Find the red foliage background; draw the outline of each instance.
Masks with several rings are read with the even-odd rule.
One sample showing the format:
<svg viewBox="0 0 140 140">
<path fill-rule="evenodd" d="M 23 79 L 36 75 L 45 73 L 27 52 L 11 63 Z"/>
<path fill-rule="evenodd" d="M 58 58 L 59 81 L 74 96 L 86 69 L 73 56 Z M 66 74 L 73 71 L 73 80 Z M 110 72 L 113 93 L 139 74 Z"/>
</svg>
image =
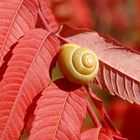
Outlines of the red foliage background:
<svg viewBox="0 0 140 140">
<path fill-rule="evenodd" d="M 139 51 L 140 47 L 140 1 L 138 0 L 101 0 L 66 0 L 48 0 L 48 3 L 52 10 L 55 16 L 57 21 L 60 23 L 64 23 L 77 27 L 87 27 L 103 33 L 111 35 L 128 46 L 130 46 Z M 140 106 L 135 104 L 133 105 L 130 104 L 125 102 L 121 99 L 115 98 L 113 96 L 113 98 L 108 95 L 104 101 L 112 120 L 122 133 L 124 136 L 128 137 L 129 140 L 139 140 L 140 138 L 139 130 L 140 128 Z"/>
<path fill-rule="evenodd" d="M 0 94 L 0 127 L 1 139 L 6 139 L 13 140 L 18 139 L 22 131 L 21 140 L 24 134 L 27 138 L 26 129 L 31 129 L 29 139 L 37 139 L 41 136 L 47 138 L 53 139 L 57 136 L 60 139 L 66 139 L 66 135 L 72 139 L 80 139 L 85 140 L 90 138 L 111 140 L 112 139 L 122 139 L 118 129 L 122 132 L 123 136 L 131 140 L 140 140 L 139 132 L 140 124 L 140 106 L 135 104 L 132 105 L 124 100 L 131 102 L 135 102 L 140 104 L 139 88 L 140 78 L 139 72 L 140 68 L 138 67 L 140 60 L 139 52 L 124 47 L 125 45 L 130 46 L 139 51 L 140 41 L 140 30 L 140 4 L 139 0 L 63 0 L 13 0 L 0 1 L 0 18 L 2 22 L 0 22 L 0 66 L 2 65 L 0 72 Z M 58 51 L 62 43 L 68 43 L 70 42 L 92 49 L 98 57 L 100 62 L 100 68 L 98 74 L 90 84 L 93 88 L 94 92 L 87 85 L 83 85 L 83 89 L 76 85 L 72 85 L 63 79 L 54 82 L 51 74 L 52 70 L 55 66 L 54 61 L 56 61 Z M 123 100 L 117 97 L 113 97 L 93 85 L 93 83 L 99 85 L 100 88 L 108 91 L 112 94 L 120 96 Z M 80 130 L 87 111 L 93 122 L 85 118 L 83 130 Z M 82 27 L 77 29 L 66 26 L 58 26 L 64 24 L 74 27 Z M 111 37 L 115 38 L 124 44 L 122 45 Z M 89 101 L 85 98 L 87 94 L 90 98 Z M 33 29 L 36 27 L 40 27 L 45 29 Z M 112 119 L 116 127 L 116 129 L 111 121 Z M 58 128 L 60 133 L 55 133 Z M 102 35 L 107 34 L 113 37 Z M 94 124 L 98 128 L 93 128 Z M 62 138 L 61 131 L 64 134 Z M 94 93 L 98 94 L 99 98 Z M 91 29 L 96 31 L 89 31 Z M 107 107 L 107 113 L 105 109 Z"/>
</svg>

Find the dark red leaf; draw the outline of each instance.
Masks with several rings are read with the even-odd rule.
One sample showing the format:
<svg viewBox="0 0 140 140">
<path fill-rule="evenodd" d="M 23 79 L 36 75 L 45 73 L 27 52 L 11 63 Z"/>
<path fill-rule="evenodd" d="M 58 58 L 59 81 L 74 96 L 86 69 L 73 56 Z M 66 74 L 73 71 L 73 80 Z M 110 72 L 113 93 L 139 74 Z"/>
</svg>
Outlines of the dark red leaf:
<svg viewBox="0 0 140 140">
<path fill-rule="evenodd" d="M 15 140 L 19 138 L 19 136 L 24 124 L 24 119 L 26 112 L 26 110 L 32 102 L 32 101 L 36 95 L 40 93 L 48 84 L 50 79 L 49 73 L 49 69 L 51 61 L 56 54 L 59 48 L 59 42 L 56 37 L 49 34 L 49 33 L 42 29 L 35 29 L 27 34 L 27 35 L 20 40 L 18 45 L 16 47 L 13 52 L 13 55 L 8 64 L 9 67 L 7 69 L 3 79 L 0 84 L 0 139 L 3 140 Z"/>
<path fill-rule="evenodd" d="M 84 117 L 85 119 L 86 113 L 86 104 L 85 95 L 81 88 L 77 87 L 77 86 L 62 80 L 56 81 L 58 82 L 53 83 L 49 86 L 43 91 L 42 96 L 38 101 L 37 103 L 37 107 L 35 113 L 36 116 L 33 124 L 33 128 L 31 129 L 31 133 L 29 139 L 30 140 L 39 140 L 40 138 L 43 140 L 79 140 L 80 134 L 80 130 Z"/>
<path fill-rule="evenodd" d="M 79 28 L 70 26 L 66 24 L 63 24 L 59 33 L 60 35 L 66 38 L 67 37 L 68 37 L 78 34 L 83 33 L 89 31 L 90 33 L 91 30 L 87 28 Z"/>
<path fill-rule="evenodd" d="M 112 94 L 114 95 L 114 94 L 119 96 L 124 99 L 127 100 L 132 103 L 135 102 L 139 104 L 140 104 L 140 66 L 139 68 L 140 60 L 140 54 L 132 50 L 125 47 L 118 42 L 114 39 L 110 37 L 102 36 L 95 32 L 86 32 L 67 38 L 72 42 L 81 45 L 82 47 L 86 47 L 92 49 L 97 55 L 99 59 L 100 63 L 100 70 L 97 77 L 96 78 L 93 82 L 97 84 L 100 88 L 107 90 Z"/>
<path fill-rule="evenodd" d="M 37 16 L 37 1 L 35 0 L 11 0 L 1 0 L 0 3 L 0 41 L 0 65 L 2 64 L 4 56 L 6 55 L 12 45 L 22 36 L 28 31 L 34 27 L 36 22 Z"/>
<path fill-rule="evenodd" d="M 140 105 L 133 104 L 135 105 L 131 105 L 127 106 L 126 112 L 125 113 L 123 117 L 120 117 L 123 119 L 123 123 L 121 128 L 122 130 L 122 134 L 127 137 L 128 137 L 128 140 L 139 140 L 140 138 L 140 130 L 139 132 L 140 124 L 140 118 L 139 120 L 140 116 Z M 120 119 L 116 117 L 119 121 Z"/>
</svg>

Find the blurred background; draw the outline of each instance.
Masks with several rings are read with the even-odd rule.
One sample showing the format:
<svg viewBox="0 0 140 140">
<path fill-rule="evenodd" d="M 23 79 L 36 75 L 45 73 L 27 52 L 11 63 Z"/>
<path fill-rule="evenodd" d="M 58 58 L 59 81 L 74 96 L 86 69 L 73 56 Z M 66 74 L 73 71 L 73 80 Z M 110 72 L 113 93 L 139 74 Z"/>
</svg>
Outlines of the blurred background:
<svg viewBox="0 0 140 140">
<path fill-rule="evenodd" d="M 140 0 L 46 0 L 54 15 L 58 23 L 63 24 L 63 23 L 68 24 L 75 27 L 84 27 L 89 28 L 102 33 L 109 35 L 113 37 L 125 45 L 140 51 Z M 118 129 L 122 132 L 123 136 L 128 138 L 130 140 L 140 140 L 140 106 L 135 104 L 131 104 L 123 100 L 118 97 L 113 97 L 103 91 L 96 89 L 98 94 L 102 100 L 113 122 Z M 90 127 L 90 120 L 86 122 L 86 127 Z"/>
</svg>

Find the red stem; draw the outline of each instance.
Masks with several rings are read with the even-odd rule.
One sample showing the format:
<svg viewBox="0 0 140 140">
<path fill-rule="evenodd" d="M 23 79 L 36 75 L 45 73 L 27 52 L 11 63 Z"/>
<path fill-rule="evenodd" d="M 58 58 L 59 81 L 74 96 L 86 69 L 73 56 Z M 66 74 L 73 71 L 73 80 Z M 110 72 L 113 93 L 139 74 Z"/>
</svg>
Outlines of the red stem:
<svg viewBox="0 0 140 140">
<path fill-rule="evenodd" d="M 71 43 L 69 40 L 63 37 L 57 33 L 56 32 L 57 37 L 61 39 L 62 40 L 67 43 Z"/>
<path fill-rule="evenodd" d="M 87 101 L 87 109 L 92 119 L 97 127 L 102 127 L 102 126 L 94 111 L 93 110 L 93 109 L 88 100 Z"/>
<path fill-rule="evenodd" d="M 41 20 L 44 26 L 47 31 L 51 32 L 51 28 L 49 27 L 47 22 L 43 14 L 42 15 L 42 11 L 39 9 L 38 13 Z"/>
</svg>

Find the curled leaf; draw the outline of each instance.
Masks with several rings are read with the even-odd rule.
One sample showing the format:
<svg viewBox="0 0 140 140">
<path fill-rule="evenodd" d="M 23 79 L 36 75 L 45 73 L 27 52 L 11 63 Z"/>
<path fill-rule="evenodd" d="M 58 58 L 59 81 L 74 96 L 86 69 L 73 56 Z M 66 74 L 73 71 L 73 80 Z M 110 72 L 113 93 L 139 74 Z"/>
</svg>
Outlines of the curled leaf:
<svg viewBox="0 0 140 140">
<path fill-rule="evenodd" d="M 95 52 L 98 57 L 100 61 L 100 70 L 95 80 L 93 80 L 93 83 L 97 84 L 99 87 L 110 92 L 111 94 L 119 96 L 125 100 L 127 100 L 132 103 L 135 102 L 139 104 L 140 104 L 140 66 L 139 68 L 140 60 L 140 55 L 139 53 L 135 51 L 125 47 L 115 40 L 115 39 L 101 35 L 96 32 L 87 32 L 79 34 L 78 34 L 68 38 L 71 42 L 75 43 L 82 46 L 82 47 L 86 47 L 91 49 Z"/>
</svg>

